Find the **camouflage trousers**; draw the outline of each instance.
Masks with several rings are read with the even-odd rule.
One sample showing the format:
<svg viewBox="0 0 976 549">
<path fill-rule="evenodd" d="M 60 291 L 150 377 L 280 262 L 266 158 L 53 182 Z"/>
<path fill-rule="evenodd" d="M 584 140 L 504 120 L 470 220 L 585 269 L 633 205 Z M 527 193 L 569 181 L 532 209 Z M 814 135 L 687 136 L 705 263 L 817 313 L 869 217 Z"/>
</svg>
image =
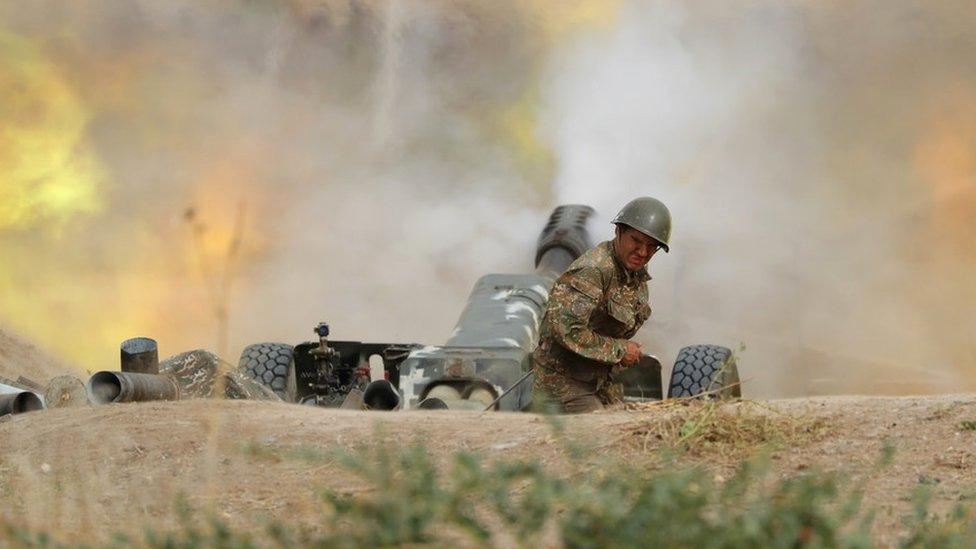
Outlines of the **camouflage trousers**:
<svg viewBox="0 0 976 549">
<path fill-rule="evenodd" d="M 543 406 L 547 403 L 555 405 L 564 413 L 586 413 L 604 409 L 607 406 L 621 402 L 623 393 L 621 385 L 614 383 L 609 379 L 591 382 L 584 382 L 570 378 L 560 373 L 544 367 L 536 363 L 533 367 L 534 376 L 533 397 L 536 407 Z"/>
</svg>

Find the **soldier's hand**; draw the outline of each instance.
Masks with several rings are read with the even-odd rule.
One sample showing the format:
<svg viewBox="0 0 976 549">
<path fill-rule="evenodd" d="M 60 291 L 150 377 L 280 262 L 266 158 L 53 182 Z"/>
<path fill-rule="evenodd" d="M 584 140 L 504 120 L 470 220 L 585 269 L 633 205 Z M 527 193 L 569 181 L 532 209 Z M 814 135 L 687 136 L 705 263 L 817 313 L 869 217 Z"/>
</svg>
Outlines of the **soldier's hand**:
<svg viewBox="0 0 976 549">
<path fill-rule="evenodd" d="M 640 361 L 642 354 L 642 347 L 638 342 L 628 341 L 625 353 L 621 361 L 621 365 L 628 367 L 638 363 Z"/>
</svg>

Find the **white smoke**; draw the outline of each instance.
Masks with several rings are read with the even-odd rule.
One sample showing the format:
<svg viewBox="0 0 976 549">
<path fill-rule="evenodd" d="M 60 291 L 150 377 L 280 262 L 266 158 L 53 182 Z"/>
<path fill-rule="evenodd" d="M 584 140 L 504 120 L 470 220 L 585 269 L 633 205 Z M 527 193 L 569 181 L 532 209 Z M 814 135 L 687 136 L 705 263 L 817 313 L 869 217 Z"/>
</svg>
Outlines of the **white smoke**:
<svg viewBox="0 0 976 549">
<path fill-rule="evenodd" d="M 719 2 L 634 2 L 625 7 L 615 32 L 576 43 L 550 69 L 548 129 L 561 161 L 556 193 L 561 201 L 592 202 L 606 219 L 633 196 L 652 195 L 669 204 L 675 221 L 671 254 L 660 254 L 651 261 L 653 319 L 639 337 L 668 364 L 682 345 L 707 342 L 746 348 L 739 357 L 748 395 L 783 395 L 812 393 L 949 391 L 974 388 L 972 327 L 946 318 L 946 301 L 917 299 L 912 290 L 927 283 L 931 273 L 897 252 L 926 244 L 919 231 L 932 213 L 907 148 L 917 140 L 922 120 L 906 113 L 923 93 L 905 93 L 898 83 L 926 91 L 926 78 L 899 65 L 903 50 L 931 59 L 934 72 L 964 61 L 964 52 L 942 43 L 920 50 L 906 46 L 904 17 L 890 16 L 891 27 L 878 29 L 874 11 L 769 3 L 731 7 Z M 951 265 L 975 275 L 971 255 L 954 259 Z M 954 25 L 937 9 L 925 15 L 940 28 Z M 974 306 L 973 295 L 953 276 L 953 291 Z M 913 24 L 914 45 L 937 31 Z M 855 72 L 867 58 L 876 63 L 870 76 Z M 867 43 L 851 33 L 864 28 L 876 29 Z M 880 79 L 893 85 L 863 93 Z M 887 151 L 893 144 L 904 151 L 902 158 Z"/>
<path fill-rule="evenodd" d="M 973 171 L 964 160 L 976 135 L 973 15 L 950 3 L 921 7 L 905 2 L 865 1 L 854 6 L 761 2 L 745 6 L 711 2 L 625 2 L 614 27 L 550 39 L 517 3 L 344 2 L 218 4 L 193 2 L 40 2 L 0 5 L 3 30 L 34 42 L 91 112 L 85 140 L 106 167 L 105 213 L 75 222 L 60 240 L 29 234 L 0 235 L 5 261 L 0 299 L 33 316 L 0 310 L 20 330 L 47 344 L 98 346 L 88 364 L 109 367 L 118 359 L 113 342 L 136 335 L 158 336 L 164 353 L 214 345 L 216 329 L 202 272 L 218 273 L 219 253 L 203 270 L 182 214 L 189 206 L 214 238 L 243 202 L 246 226 L 229 296 L 229 360 L 248 342 L 310 339 L 315 322 L 329 320 L 337 338 L 443 343 L 478 275 L 531 270 L 534 242 L 550 208 L 565 202 L 593 204 L 601 215 L 592 226 L 596 241 L 610 236 L 609 218 L 633 196 L 654 195 L 670 205 L 675 219 L 673 251 L 652 260 L 654 317 L 639 337 L 668 364 L 684 344 L 707 341 L 744 349 L 741 359 L 747 394 L 946 391 L 973 388 L 974 232 Z M 956 177 L 937 192 L 917 165 L 918 144 L 945 133 L 962 141 Z M 558 167 L 551 185 L 538 183 L 546 161 L 526 166 L 524 156 L 550 144 Z M 68 342 L 56 327 L 85 326 L 93 335 Z M 531 135 L 538 107 L 545 111 L 542 135 Z M 940 147 L 927 164 L 941 166 Z"/>
</svg>

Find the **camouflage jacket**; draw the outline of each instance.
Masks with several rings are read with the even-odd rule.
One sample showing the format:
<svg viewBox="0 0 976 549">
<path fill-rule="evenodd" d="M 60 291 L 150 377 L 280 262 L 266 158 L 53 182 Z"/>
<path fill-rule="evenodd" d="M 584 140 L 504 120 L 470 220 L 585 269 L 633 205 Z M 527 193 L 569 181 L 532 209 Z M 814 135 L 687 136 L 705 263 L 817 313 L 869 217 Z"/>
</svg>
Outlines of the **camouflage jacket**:
<svg viewBox="0 0 976 549">
<path fill-rule="evenodd" d="M 593 382 L 607 379 L 613 365 L 619 363 L 625 352 L 627 342 L 650 316 L 647 282 L 650 278 L 645 268 L 633 273 L 625 269 L 616 258 L 611 240 L 596 246 L 579 257 L 554 283 L 542 323 L 539 343 L 531 358 L 537 366 L 582 382 Z"/>
</svg>

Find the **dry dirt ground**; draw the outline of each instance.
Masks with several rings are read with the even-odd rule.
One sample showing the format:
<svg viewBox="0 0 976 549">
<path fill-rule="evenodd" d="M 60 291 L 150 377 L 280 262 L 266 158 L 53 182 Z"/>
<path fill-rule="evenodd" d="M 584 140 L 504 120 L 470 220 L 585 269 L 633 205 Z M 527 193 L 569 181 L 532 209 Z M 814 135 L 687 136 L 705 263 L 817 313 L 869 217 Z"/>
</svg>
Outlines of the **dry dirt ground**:
<svg viewBox="0 0 976 549">
<path fill-rule="evenodd" d="M 48 531 L 72 541 L 104 542 L 115 531 L 140 533 L 148 526 L 164 530 L 177 524 L 176 500 L 184 496 L 193 507 L 212 510 L 237 528 L 260 530 L 271 520 L 314 526 L 323 520 L 321 492 L 325 487 L 352 492 L 369 489 L 326 456 L 335 448 L 353 449 L 379 441 L 398 446 L 423 440 L 442 465 L 457 451 L 470 451 L 487 459 L 536 458 L 557 471 L 566 466 L 565 444 L 546 417 L 527 414 L 460 412 L 350 412 L 268 402 L 199 400 L 114 405 L 44 411 L 0 418 L 0 519 Z M 892 544 L 901 531 L 901 518 L 912 510 L 908 495 L 922 483 L 934 487 L 936 509 L 946 509 L 957 502 L 976 505 L 976 433 L 963 423 L 976 420 L 976 394 L 913 397 L 832 397 L 732 403 L 717 406 L 667 403 L 559 419 L 567 439 L 592 449 L 585 459 L 595 467 L 608 456 L 653 468 L 659 464 L 660 450 L 685 438 L 690 448 L 679 456 L 679 462 L 705 466 L 720 483 L 742 459 L 761 451 L 769 452 L 774 474 L 786 476 L 813 469 L 841 471 L 866 484 L 867 503 L 878 510 L 874 531 L 880 545 Z M 886 442 L 895 449 L 893 462 L 882 470 L 876 466 Z M 680 429 L 695 417 L 705 426 L 690 434 Z"/>
<path fill-rule="evenodd" d="M 0 328 L 0 377 L 15 380 L 20 376 L 25 376 L 39 382 L 44 382 L 49 379 L 60 374 L 71 373 L 78 374 L 78 370 L 63 362 L 45 353 L 33 345 L 14 335 Z"/>
</svg>

